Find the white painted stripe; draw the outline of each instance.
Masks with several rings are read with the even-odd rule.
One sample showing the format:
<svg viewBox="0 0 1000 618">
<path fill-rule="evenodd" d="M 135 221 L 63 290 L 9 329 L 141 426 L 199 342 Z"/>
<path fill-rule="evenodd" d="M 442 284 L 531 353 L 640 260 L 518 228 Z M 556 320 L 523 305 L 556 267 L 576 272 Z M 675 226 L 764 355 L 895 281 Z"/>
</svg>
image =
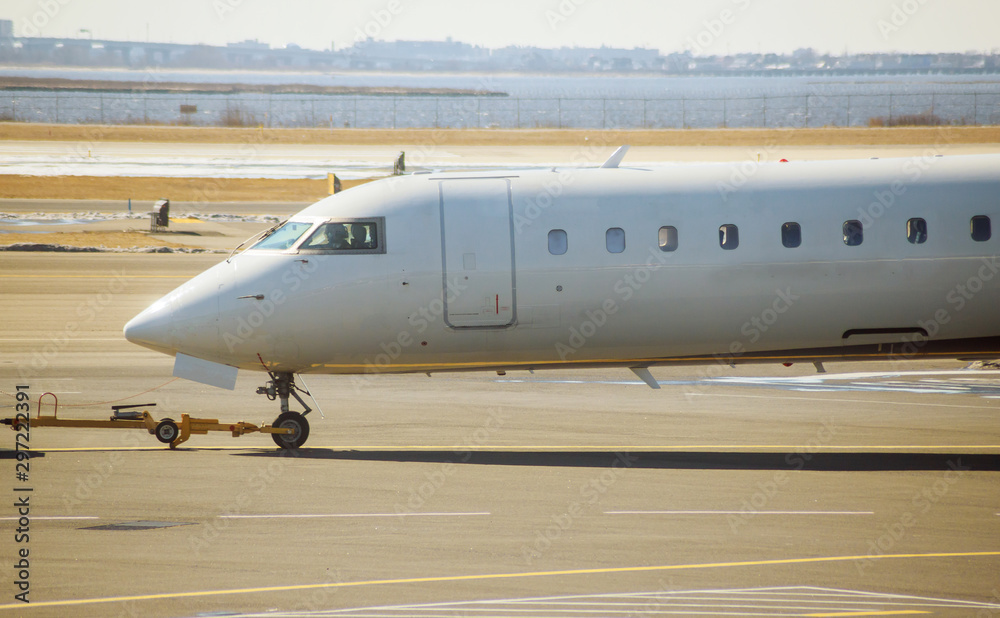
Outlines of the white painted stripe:
<svg viewBox="0 0 1000 618">
<path fill-rule="evenodd" d="M 744 377 L 739 376 L 712 378 L 706 379 L 719 382 L 745 382 L 749 383 L 788 382 L 806 383 L 836 380 L 852 380 L 882 378 L 903 378 L 919 376 L 936 376 L 941 375 L 970 377 L 984 375 L 1000 375 L 1000 370 L 977 370 L 958 369 L 954 370 L 891 371 L 859 372 L 815 374 L 800 376 Z"/>
<path fill-rule="evenodd" d="M 751 395 L 696 392 L 690 393 L 691 396 L 719 397 L 777 400 L 795 400 L 834 403 L 860 403 L 882 405 L 896 405 L 916 407 L 932 407 L 995 410 L 995 406 L 983 406 L 918 402 L 866 400 L 862 399 L 848 399 L 813 397 L 803 397 L 772 395 Z M 827 390 L 817 392 L 835 392 Z M 635 384 L 642 384 L 640 381 Z"/>
<path fill-rule="evenodd" d="M 36 337 L 38 338 L 0 338 L 0 341 L 11 342 L 26 342 L 49 343 L 54 339 L 50 337 L 46 338 Z M 104 338 L 86 338 L 70 337 L 68 341 L 120 341 L 127 342 L 123 335 L 122 337 Z"/>
<path fill-rule="evenodd" d="M 891 615 L 931 612 L 904 610 L 898 608 L 939 608 L 973 607 L 992 609 L 1000 606 L 995 604 L 809 587 L 782 587 L 766 589 L 668 591 L 541 597 L 513 598 L 330 610 L 317 613 L 296 612 L 278 615 L 286 616 L 345 615 L 379 618 L 398 616 L 446 617 L 461 613 L 489 613 L 496 616 L 516 616 L 526 614 L 581 616 L 599 615 L 670 615 L 757 616 L 802 615 L 802 610 L 814 613 L 856 615 Z M 712 612 L 698 611 L 690 608 L 713 608 Z M 262 616 L 266 614 L 245 614 L 244 616 Z"/>
<path fill-rule="evenodd" d="M 818 515 L 839 516 L 874 515 L 874 511 L 748 511 L 706 510 L 652 510 L 650 511 L 604 511 L 605 515 Z"/>
<path fill-rule="evenodd" d="M 219 515 L 218 518 L 225 519 L 265 519 L 282 518 L 286 519 L 299 518 L 366 518 L 389 517 L 448 517 L 471 516 L 484 516 L 491 515 L 491 512 L 443 512 L 421 513 L 407 513 L 348 513 L 326 514 L 271 514 L 249 515 Z"/>
<path fill-rule="evenodd" d="M 33 515 L 31 517 L 31 521 L 58 521 L 63 520 L 86 519 L 100 519 L 100 517 L 85 516 L 47 517 L 37 517 Z M 0 521 L 17 521 L 19 517 L 0 517 Z"/>
</svg>

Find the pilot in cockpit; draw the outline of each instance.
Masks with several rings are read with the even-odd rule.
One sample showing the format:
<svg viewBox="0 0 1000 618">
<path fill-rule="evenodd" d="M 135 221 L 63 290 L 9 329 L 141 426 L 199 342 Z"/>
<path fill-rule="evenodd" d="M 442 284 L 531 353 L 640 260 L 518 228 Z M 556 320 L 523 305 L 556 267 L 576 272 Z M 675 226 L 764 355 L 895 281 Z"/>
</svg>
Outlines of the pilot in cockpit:
<svg viewBox="0 0 1000 618">
<path fill-rule="evenodd" d="M 328 222 L 320 226 L 316 231 L 299 249 L 304 250 L 370 250 L 376 248 L 375 229 L 373 224 L 343 223 Z"/>
<path fill-rule="evenodd" d="M 313 250 L 325 250 L 350 249 L 349 234 L 344 224 L 336 223 L 328 223 L 321 226 L 313 236 L 302 248 Z"/>
<path fill-rule="evenodd" d="M 327 224 L 327 232 L 331 237 L 328 248 L 337 250 L 342 249 L 347 249 L 351 248 L 351 244 L 349 240 L 349 234 L 344 224 Z"/>
<path fill-rule="evenodd" d="M 351 230 L 353 237 L 350 246 L 355 249 L 366 249 L 371 247 L 367 241 L 367 235 L 368 231 L 366 227 L 359 224 L 351 225 Z"/>
</svg>

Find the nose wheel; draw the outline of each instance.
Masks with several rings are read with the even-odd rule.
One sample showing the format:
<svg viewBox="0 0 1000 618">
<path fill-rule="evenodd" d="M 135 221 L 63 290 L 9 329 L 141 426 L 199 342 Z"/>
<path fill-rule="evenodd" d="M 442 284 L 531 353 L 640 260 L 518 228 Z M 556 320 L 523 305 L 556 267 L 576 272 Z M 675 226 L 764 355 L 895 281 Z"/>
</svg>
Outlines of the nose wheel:
<svg viewBox="0 0 1000 618">
<path fill-rule="evenodd" d="M 301 391 L 309 395 L 308 391 L 304 391 L 295 385 L 293 374 L 284 372 L 267 372 L 271 379 L 264 387 L 259 387 L 256 392 L 267 396 L 269 400 L 279 400 L 281 412 L 273 424 L 274 427 L 292 429 L 292 434 L 271 434 L 273 440 L 281 449 L 295 449 L 301 447 L 307 440 L 309 433 L 309 424 L 305 416 L 312 410 L 300 396 L 297 391 Z M 289 400 L 291 396 L 303 406 L 304 411 L 300 413 L 289 409 Z"/>
<path fill-rule="evenodd" d="M 296 412 L 286 412 L 279 415 L 273 424 L 274 427 L 292 429 L 294 433 L 288 434 L 271 434 L 273 440 L 280 448 L 287 449 L 293 449 L 298 448 L 306 442 L 309 434 L 309 424 L 305 416 Z"/>
</svg>

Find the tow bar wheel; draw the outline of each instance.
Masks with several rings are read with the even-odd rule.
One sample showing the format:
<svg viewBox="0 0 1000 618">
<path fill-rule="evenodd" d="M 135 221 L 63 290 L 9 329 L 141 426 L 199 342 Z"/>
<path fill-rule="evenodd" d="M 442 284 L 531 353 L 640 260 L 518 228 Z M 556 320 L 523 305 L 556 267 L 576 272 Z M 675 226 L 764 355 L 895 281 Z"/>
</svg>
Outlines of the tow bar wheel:
<svg viewBox="0 0 1000 618">
<path fill-rule="evenodd" d="M 309 434 L 309 425 L 307 419 L 302 414 L 295 412 L 286 412 L 279 415 L 272 426 L 278 428 L 294 429 L 292 434 L 271 434 L 272 438 L 277 445 L 284 449 L 293 449 L 298 448 L 306 442 Z"/>
<path fill-rule="evenodd" d="M 179 434 L 179 430 L 177 424 L 171 419 L 164 419 L 155 427 L 155 437 L 162 443 L 169 444 L 176 440 Z"/>
</svg>

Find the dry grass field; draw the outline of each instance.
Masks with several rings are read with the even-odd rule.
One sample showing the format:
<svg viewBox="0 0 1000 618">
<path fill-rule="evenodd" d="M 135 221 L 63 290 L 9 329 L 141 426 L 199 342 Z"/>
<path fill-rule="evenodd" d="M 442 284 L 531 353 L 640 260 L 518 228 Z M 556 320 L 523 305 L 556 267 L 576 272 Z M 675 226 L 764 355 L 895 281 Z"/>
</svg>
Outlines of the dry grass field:
<svg viewBox="0 0 1000 618">
<path fill-rule="evenodd" d="M 197 241 L 188 244 L 171 242 L 154 237 L 147 233 L 135 230 L 125 230 L 118 232 L 100 231 L 68 232 L 51 232 L 43 234 L 32 234 L 6 233 L 0 236 L 0 245 L 10 245 L 22 243 L 39 243 L 80 247 L 126 248 L 143 247 L 169 247 L 173 248 L 198 247 Z"/>
<path fill-rule="evenodd" d="M 35 176 L 9 175 L 0 177 L 0 199 L 55 199 L 76 196 L 81 198 L 103 200 L 155 200 L 166 196 L 174 201 L 201 202 L 237 201 L 258 202 L 313 202 L 328 195 L 327 179 L 198 178 L 151 177 Z M 342 188 L 346 189 L 367 181 L 363 180 L 342 180 Z"/>
<path fill-rule="evenodd" d="M 228 144 L 292 144 L 494 146 L 615 146 L 626 143 L 635 146 L 709 147 L 730 146 L 758 147 L 762 145 L 835 147 L 940 144 L 1000 144 L 1000 127 L 909 127 L 873 128 L 640 130 L 620 131 L 579 130 L 322 129 L 290 129 L 147 126 L 60 125 L 0 122 L 0 140 Z M 49 177 L 8 175 L 0 183 L 0 199 L 50 199 L 78 196 L 89 199 L 154 200 L 167 195 L 175 201 L 211 202 L 232 201 L 277 202 L 310 202 L 328 195 L 326 179 L 253 179 L 65 176 Z M 345 190 L 366 180 L 343 180 Z"/>
<path fill-rule="evenodd" d="M 590 144 L 649 146 L 750 146 L 764 144 L 791 146 L 900 145 L 943 143 L 966 144 L 1000 143 L 1000 127 L 955 127 L 951 126 L 872 128 L 630 130 L 556 130 L 451 129 L 297 129 L 193 127 L 165 126 L 28 124 L 6 122 L 0 124 L 0 140 L 49 140 L 70 141 L 232 143 L 393 145 L 400 144 L 434 144 L 448 146 L 568 146 Z"/>
</svg>

